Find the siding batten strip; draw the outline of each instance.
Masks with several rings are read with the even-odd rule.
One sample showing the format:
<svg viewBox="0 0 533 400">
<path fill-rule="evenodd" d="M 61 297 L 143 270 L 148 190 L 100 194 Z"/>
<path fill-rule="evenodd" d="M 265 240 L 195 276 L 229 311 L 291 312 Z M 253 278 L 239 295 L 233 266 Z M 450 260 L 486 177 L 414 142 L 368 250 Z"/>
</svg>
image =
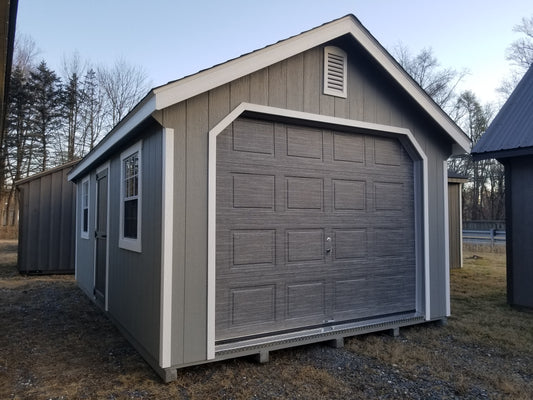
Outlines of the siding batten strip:
<svg viewBox="0 0 533 400">
<path fill-rule="evenodd" d="M 169 128 L 164 128 L 163 131 L 162 196 L 162 249 L 161 287 L 160 310 L 160 358 L 159 363 L 162 368 L 167 368 L 171 366 L 172 324 L 172 297 L 173 237 L 173 206 L 174 182 L 174 130 Z"/>
<path fill-rule="evenodd" d="M 450 257 L 449 250 L 450 252 L 449 231 L 449 210 L 448 187 L 448 182 L 447 163 L 446 159 L 443 163 L 443 184 L 444 192 L 443 190 L 444 202 L 444 230 L 445 228 L 444 237 L 445 265 L 445 286 L 446 308 L 446 315 L 448 318 L 451 314 L 450 295 Z"/>
<path fill-rule="evenodd" d="M 429 174 L 428 162 L 427 157 L 423 156 L 423 189 L 424 197 L 423 201 L 424 213 L 424 265 L 425 287 L 425 318 L 428 322 L 431 318 L 431 293 L 430 286 L 431 282 L 430 275 L 430 256 L 429 251 L 430 247 L 429 238 L 429 187 L 428 189 L 429 181 L 428 173 Z"/>
</svg>

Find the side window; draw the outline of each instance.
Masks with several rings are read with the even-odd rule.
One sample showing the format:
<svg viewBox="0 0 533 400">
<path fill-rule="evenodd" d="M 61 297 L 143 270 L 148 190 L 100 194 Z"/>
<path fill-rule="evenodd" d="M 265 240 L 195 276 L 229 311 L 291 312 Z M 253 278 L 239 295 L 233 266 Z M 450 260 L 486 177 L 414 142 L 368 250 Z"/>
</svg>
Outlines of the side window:
<svg viewBox="0 0 533 400">
<path fill-rule="evenodd" d="M 80 219 L 81 233 L 81 237 L 87 239 L 89 238 L 89 176 L 88 178 L 83 179 L 81 185 L 81 212 Z"/>
<path fill-rule="evenodd" d="M 130 250 L 140 252 L 141 250 L 141 227 L 142 179 L 141 154 L 142 142 L 139 142 L 128 149 L 121 154 L 121 164 L 120 217 L 120 226 L 119 247 Z"/>
</svg>

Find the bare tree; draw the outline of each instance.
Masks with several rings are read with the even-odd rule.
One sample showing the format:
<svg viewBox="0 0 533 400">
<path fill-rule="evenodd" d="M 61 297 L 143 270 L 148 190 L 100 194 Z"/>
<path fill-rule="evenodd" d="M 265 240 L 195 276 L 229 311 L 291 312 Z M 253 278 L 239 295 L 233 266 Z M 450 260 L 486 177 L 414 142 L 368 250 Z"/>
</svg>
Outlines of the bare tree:
<svg viewBox="0 0 533 400">
<path fill-rule="evenodd" d="M 533 64 L 533 15 L 529 18 L 522 18 L 521 23 L 512 28 L 514 32 L 524 35 L 510 44 L 506 52 L 506 59 L 511 62 L 511 66 L 512 66 L 509 77 L 503 79 L 500 86 L 497 90 L 500 94 L 502 105 L 511 94 L 524 74 Z"/>
<path fill-rule="evenodd" d="M 506 58 L 525 72 L 533 63 L 533 15 L 529 18 L 522 18 L 521 23 L 517 25 L 512 30 L 525 36 L 514 41 L 508 48 Z"/>
<path fill-rule="evenodd" d="M 104 93 L 110 115 L 110 123 L 111 127 L 117 124 L 140 100 L 147 92 L 149 88 L 147 81 L 147 75 L 143 68 L 128 64 L 124 59 L 118 59 L 111 68 L 101 67 L 97 67 L 97 78 L 100 86 Z"/>
<path fill-rule="evenodd" d="M 466 75 L 466 71 L 458 71 L 452 68 L 443 68 L 433 53 L 431 48 L 422 49 L 417 55 L 413 55 L 406 46 L 399 44 L 391 51 L 399 63 L 439 106 L 449 113 L 455 109 L 456 93 L 457 86 Z"/>
</svg>

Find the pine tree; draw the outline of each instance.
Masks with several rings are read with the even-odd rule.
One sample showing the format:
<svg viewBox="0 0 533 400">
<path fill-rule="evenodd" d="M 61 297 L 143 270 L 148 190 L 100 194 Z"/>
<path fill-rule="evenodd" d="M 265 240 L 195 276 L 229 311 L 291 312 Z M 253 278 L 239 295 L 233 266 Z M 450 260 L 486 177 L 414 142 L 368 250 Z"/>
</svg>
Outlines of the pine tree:
<svg viewBox="0 0 533 400">
<path fill-rule="evenodd" d="M 62 162 L 71 161 L 75 159 L 75 147 L 79 126 L 79 115 L 81 104 L 81 91 L 79 79 L 77 73 L 74 72 L 68 79 L 68 82 L 64 88 L 62 99 L 63 117 L 65 121 L 67 148 L 66 157 L 62 157 Z"/>
<path fill-rule="evenodd" d="M 57 134 L 60 124 L 61 88 L 61 83 L 55 72 L 48 68 L 45 61 L 41 61 L 35 72 L 30 72 L 30 85 L 32 100 L 32 119 L 33 135 L 35 139 L 40 145 L 40 170 L 45 171 L 50 162 L 50 146 Z M 61 143 L 56 143 L 60 146 L 59 150 L 61 153 Z"/>
</svg>

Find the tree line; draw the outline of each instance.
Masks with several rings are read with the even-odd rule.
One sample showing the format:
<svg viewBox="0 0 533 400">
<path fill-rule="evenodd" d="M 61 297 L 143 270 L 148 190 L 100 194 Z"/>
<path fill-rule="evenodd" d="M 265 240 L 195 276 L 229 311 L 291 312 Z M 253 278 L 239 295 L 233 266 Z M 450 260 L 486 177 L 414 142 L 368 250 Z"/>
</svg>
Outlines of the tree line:
<svg viewBox="0 0 533 400">
<path fill-rule="evenodd" d="M 64 61 L 61 73 L 50 69 L 45 60 L 35 63 L 37 52 L 35 42 L 30 38 L 24 36 L 16 40 L 7 109 L 6 129 L 0 135 L 0 200 L 4 225 L 10 213 L 5 208 L 15 204 L 14 182 L 25 177 L 82 157 L 133 108 L 148 91 L 147 75 L 142 68 L 130 65 L 125 60 L 118 60 L 111 66 L 95 66 L 81 61 L 77 54 Z M 431 49 L 424 49 L 414 56 L 406 46 L 399 45 L 390 51 L 399 63 L 428 94 L 464 131 L 475 144 L 487 128 L 495 114 L 497 108 L 492 104 L 482 104 L 472 91 L 458 92 L 457 87 L 467 72 L 441 66 Z M 464 219 L 504 219 L 504 179 L 503 166 L 494 160 L 473 161 L 469 154 L 449 159 L 449 169 L 468 178 L 469 182 L 463 188 Z M 520 78 L 533 63 L 533 17 L 523 19 L 513 30 L 522 36 L 510 45 L 506 57 L 511 63 L 510 76 L 501 83 L 502 104 L 515 87 Z M 15 222 L 15 213 L 11 212 L 11 221 Z"/>
<path fill-rule="evenodd" d="M 58 72 L 51 69 L 44 60 L 35 62 L 38 52 L 34 41 L 30 38 L 22 36 L 16 40 L 9 89 L 6 118 L 6 127 L 1 137 L 0 148 L 0 199 L 2 203 L 4 224 L 14 223 L 16 215 L 8 209 L 15 206 L 15 189 L 13 183 L 23 178 L 82 157 L 92 149 L 106 133 L 122 119 L 140 100 L 148 92 L 149 86 L 147 75 L 142 68 L 128 64 L 125 60 L 120 59 L 110 66 L 101 65 L 95 66 L 82 62 L 77 54 L 63 61 L 62 71 Z"/>
<path fill-rule="evenodd" d="M 497 104 L 482 104 L 475 94 L 469 90 L 461 92 L 456 91 L 459 84 L 467 72 L 454 69 L 441 67 L 431 49 L 424 49 L 414 56 L 403 45 L 392 50 L 394 56 L 402 66 L 449 116 L 460 126 L 474 144 L 479 140 L 490 124 L 497 111 Z M 474 162 L 470 154 L 452 157 L 448 161 L 448 169 L 469 179 L 463 187 L 463 219 L 468 220 L 503 220 L 505 211 L 504 200 L 505 196 L 504 169 L 500 163 L 493 159 Z M 501 95 L 502 104 L 512 92 L 525 72 L 533 65 L 533 16 L 524 19 L 512 30 L 521 36 L 508 46 L 506 58 L 510 63 L 509 76 L 502 81 L 498 90 Z"/>
</svg>

